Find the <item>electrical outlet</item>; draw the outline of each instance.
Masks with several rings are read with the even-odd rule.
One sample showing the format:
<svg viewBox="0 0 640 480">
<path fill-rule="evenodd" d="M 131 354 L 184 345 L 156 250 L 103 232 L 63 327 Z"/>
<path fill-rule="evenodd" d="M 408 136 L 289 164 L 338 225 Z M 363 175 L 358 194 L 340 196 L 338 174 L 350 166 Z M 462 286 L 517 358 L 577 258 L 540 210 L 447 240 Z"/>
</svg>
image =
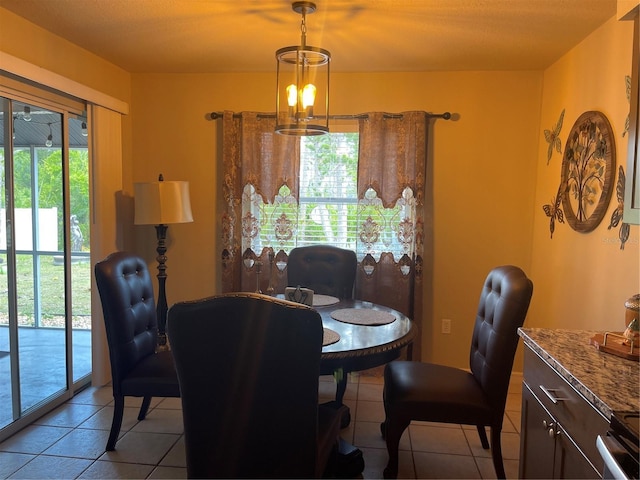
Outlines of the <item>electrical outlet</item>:
<svg viewBox="0 0 640 480">
<path fill-rule="evenodd" d="M 450 334 L 451 332 L 451 319 L 442 319 L 442 323 L 441 332 L 443 334 Z"/>
</svg>

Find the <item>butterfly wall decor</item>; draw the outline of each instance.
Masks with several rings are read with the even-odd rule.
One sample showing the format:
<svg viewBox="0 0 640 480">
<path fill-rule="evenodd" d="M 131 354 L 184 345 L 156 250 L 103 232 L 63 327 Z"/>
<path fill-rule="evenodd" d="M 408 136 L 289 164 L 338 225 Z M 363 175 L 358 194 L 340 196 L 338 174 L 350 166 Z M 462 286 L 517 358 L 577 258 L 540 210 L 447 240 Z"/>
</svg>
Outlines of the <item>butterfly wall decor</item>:
<svg viewBox="0 0 640 480">
<path fill-rule="evenodd" d="M 544 133 L 545 139 L 549 144 L 547 155 L 547 165 L 548 165 L 554 150 L 558 152 L 558 153 L 562 153 L 561 141 L 559 137 L 560 132 L 562 128 L 565 111 L 563 108 L 558 121 L 551 131 L 546 129 L 545 128 Z"/>
<path fill-rule="evenodd" d="M 553 234 L 555 230 L 555 224 L 556 218 L 559 223 L 564 223 L 564 215 L 560 205 L 564 191 L 565 184 L 561 183 L 559 187 L 555 198 L 551 204 L 547 204 L 543 205 L 543 209 L 547 217 L 550 217 L 550 230 L 551 238 L 553 238 Z"/>
<path fill-rule="evenodd" d="M 623 222 L 624 200 L 625 182 L 626 176 L 623 167 L 619 165 L 618 174 L 618 179 L 616 187 L 616 195 L 618 202 L 616 209 L 612 213 L 610 223 L 608 227 L 609 230 L 616 227 L 621 223 L 619 234 L 620 244 L 620 248 L 622 251 L 629 237 L 630 231 L 630 224 Z"/>
</svg>

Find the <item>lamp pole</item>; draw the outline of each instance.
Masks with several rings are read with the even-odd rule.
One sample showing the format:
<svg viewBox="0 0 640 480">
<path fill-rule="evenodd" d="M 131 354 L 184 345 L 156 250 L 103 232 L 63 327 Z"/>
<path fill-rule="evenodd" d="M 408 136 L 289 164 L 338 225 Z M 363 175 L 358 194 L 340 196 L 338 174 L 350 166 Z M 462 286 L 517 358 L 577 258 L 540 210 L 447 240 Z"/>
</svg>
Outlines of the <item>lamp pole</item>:
<svg viewBox="0 0 640 480">
<path fill-rule="evenodd" d="M 157 255 L 156 259 L 158 263 L 158 295 L 156 313 L 158 324 L 158 346 L 165 346 L 167 342 L 166 331 L 166 325 L 168 306 L 166 296 L 166 262 L 167 258 L 165 254 L 167 250 L 165 241 L 168 225 L 161 224 L 155 226 L 157 237 Z"/>
</svg>

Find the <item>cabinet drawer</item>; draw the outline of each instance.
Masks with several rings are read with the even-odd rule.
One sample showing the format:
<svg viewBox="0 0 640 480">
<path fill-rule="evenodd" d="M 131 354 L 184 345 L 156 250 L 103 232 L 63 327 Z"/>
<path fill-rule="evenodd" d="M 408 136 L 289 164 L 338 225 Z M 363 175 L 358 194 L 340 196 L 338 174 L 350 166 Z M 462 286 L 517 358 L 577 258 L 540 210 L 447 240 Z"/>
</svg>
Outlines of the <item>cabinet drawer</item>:
<svg viewBox="0 0 640 480">
<path fill-rule="evenodd" d="M 569 434 L 576 445 L 596 468 L 599 472 L 603 472 L 603 461 L 596 449 L 596 440 L 598 435 L 605 434 L 609 427 L 609 421 L 599 412 L 563 378 L 559 375 L 538 355 L 530 349 L 525 348 L 525 357 L 524 381 L 536 397 L 556 420 Z"/>
</svg>

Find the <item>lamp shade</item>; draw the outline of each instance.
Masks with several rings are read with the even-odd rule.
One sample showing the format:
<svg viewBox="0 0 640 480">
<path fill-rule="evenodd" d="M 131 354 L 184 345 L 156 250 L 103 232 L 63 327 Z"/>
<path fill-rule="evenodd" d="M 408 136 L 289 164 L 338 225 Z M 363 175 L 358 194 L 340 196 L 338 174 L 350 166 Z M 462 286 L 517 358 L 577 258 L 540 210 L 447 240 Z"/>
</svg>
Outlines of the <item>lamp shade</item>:
<svg viewBox="0 0 640 480">
<path fill-rule="evenodd" d="M 135 207 L 134 224 L 140 225 L 149 224 L 160 225 L 165 224 L 188 223 L 193 221 L 190 203 L 189 185 L 188 181 L 155 181 L 157 182 L 139 183 L 134 184 Z"/>
</svg>

